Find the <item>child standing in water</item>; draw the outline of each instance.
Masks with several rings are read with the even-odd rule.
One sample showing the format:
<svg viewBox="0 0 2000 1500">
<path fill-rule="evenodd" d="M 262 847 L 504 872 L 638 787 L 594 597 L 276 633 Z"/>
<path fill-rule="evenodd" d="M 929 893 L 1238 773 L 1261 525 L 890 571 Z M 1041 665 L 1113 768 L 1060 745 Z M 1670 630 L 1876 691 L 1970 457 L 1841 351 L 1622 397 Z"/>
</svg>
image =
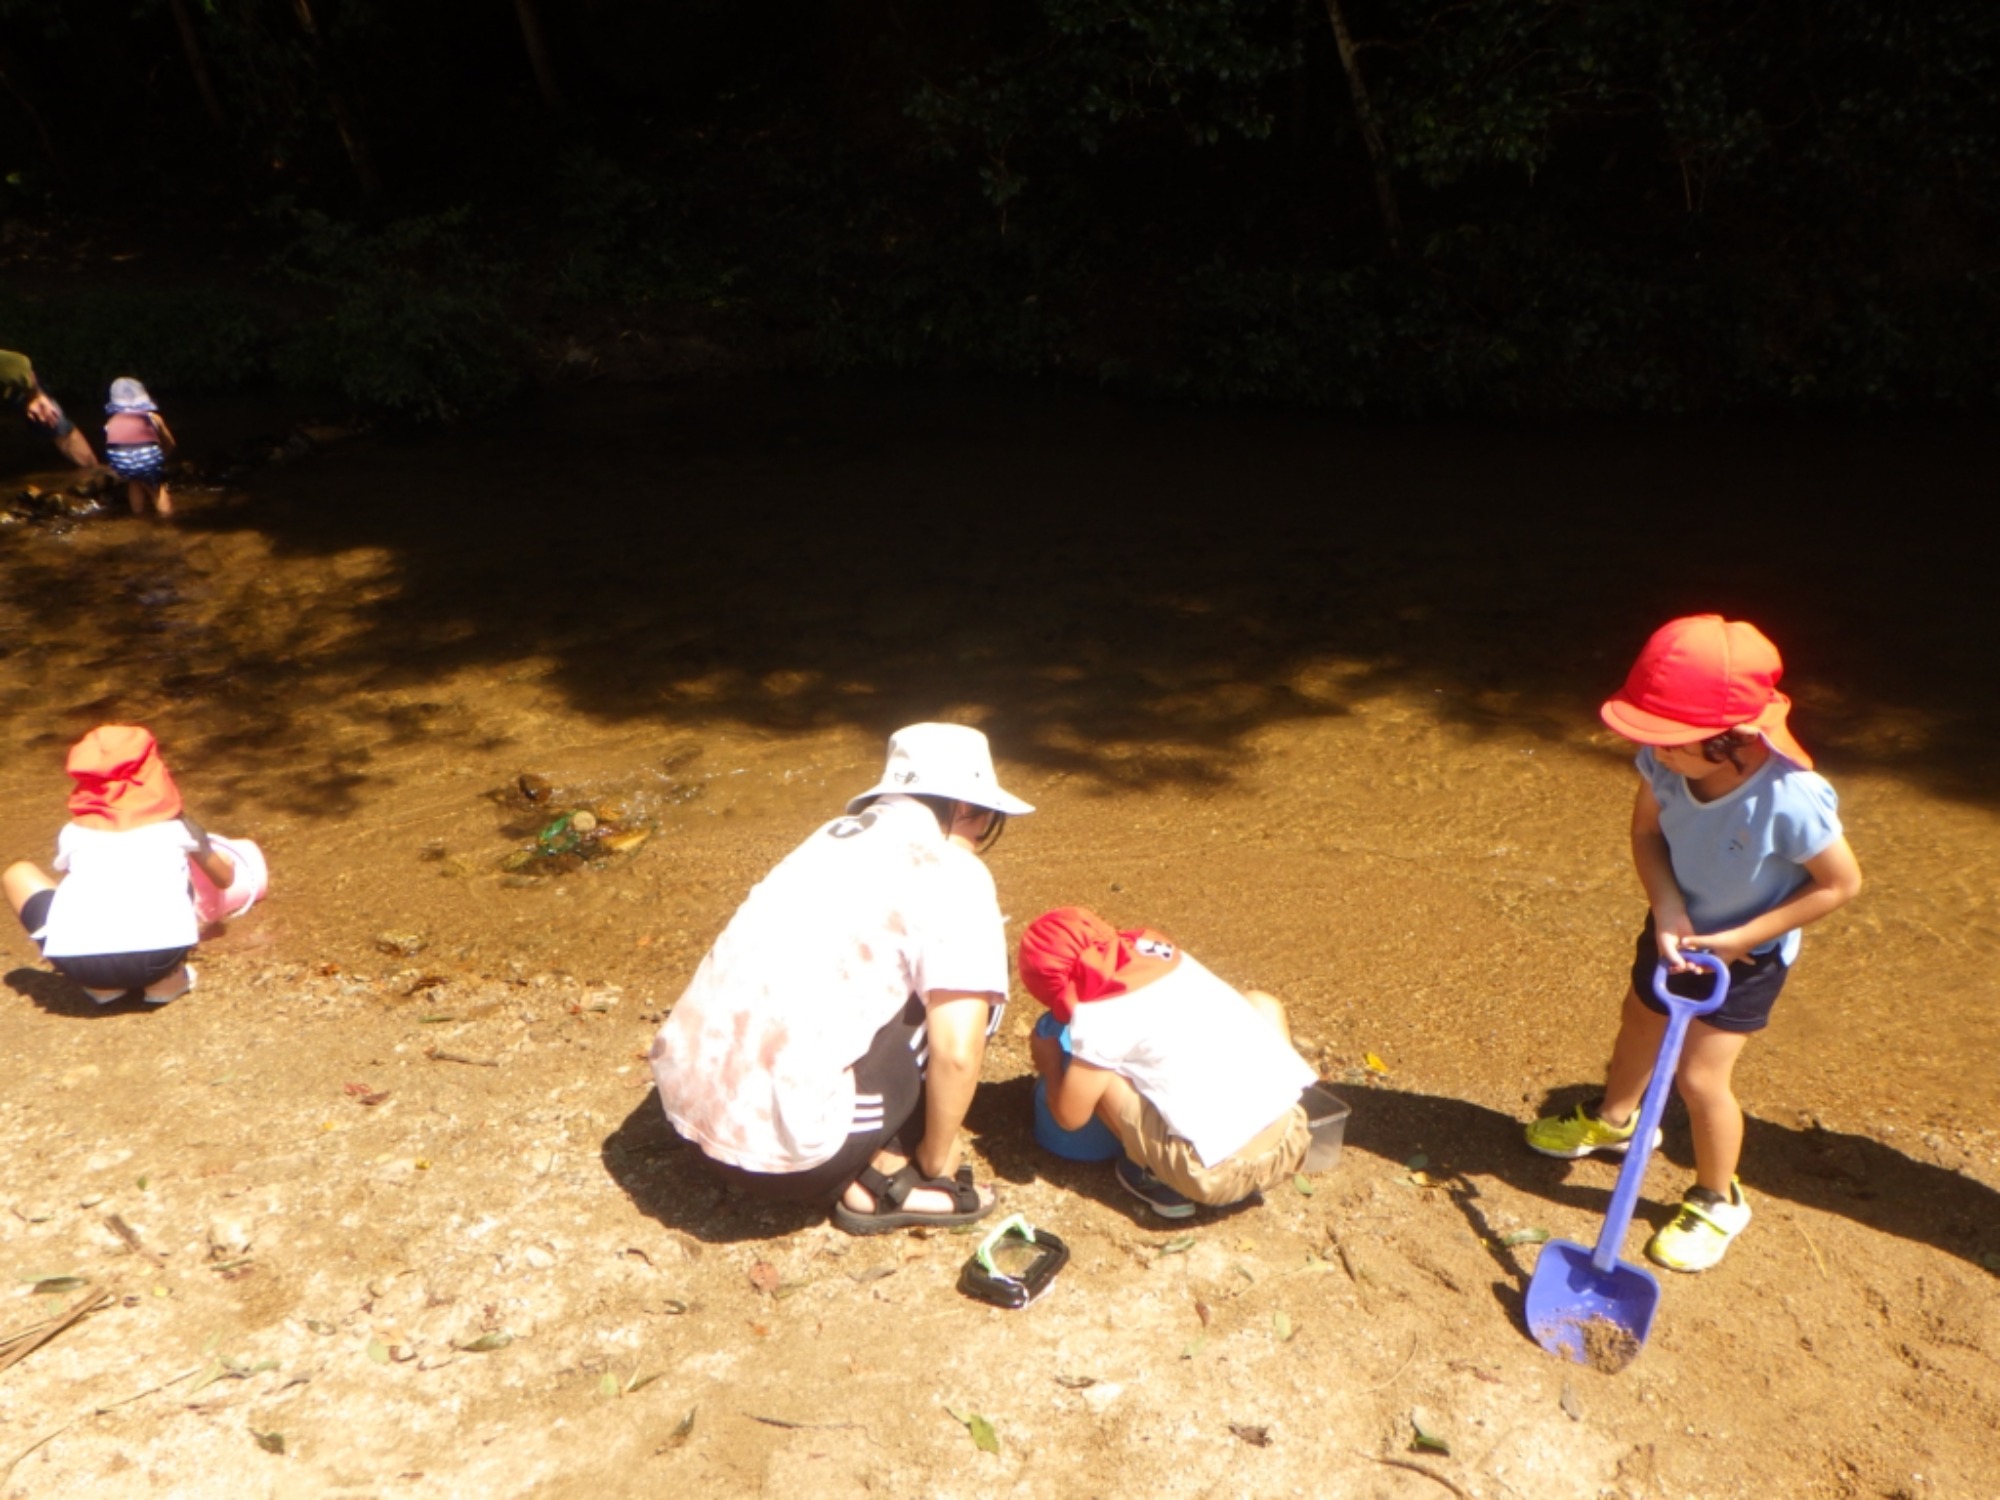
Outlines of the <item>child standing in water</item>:
<svg viewBox="0 0 2000 1500">
<path fill-rule="evenodd" d="M 1836 794 L 1785 726 L 1791 702 L 1776 689 L 1784 668 L 1775 646 L 1751 624 L 1704 615 L 1673 620 L 1653 634 L 1620 691 L 1600 708 L 1606 725 L 1640 746 L 1631 853 L 1651 908 L 1638 941 L 1602 1099 L 1571 1114 L 1541 1118 L 1526 1128 L 1527 1145 L 1544 1155 L 1573 1160 L 1595 1151 L 1624 1152 L 1633 1142 L 1636 1112 L 1650 1077 L 1667 1017 L 1651 986 L 1656 963 L 1668 966 L 1674 993 L 1700 996 L 1712 982 L 1684 955 L 1705 950 L 1729 964 L 1730 988 L 1723 1008 L 1691 1023 L 1675 1077 L 1692 1125 L 1696 1176 L 1675 1217 L 1646 1244 L 1647 1254 L 1667 1268 L 1694 1273 L 1716 1265 L 1752 1216 L 1737 1178 L 1744 1119 L 1732 1089 L 1732 1071 L 1749 1037 L 1764 1027 L 1801 945 L 1800 928 L 1835 911 L 1859 893 L 1863 879 L 1838 817 Z"/>
<path fill-rule="evenodd" d="M 143 384 L 135 378 L 123 377 L 113 381 L 107 406 L 106 438 L 108 463 L 126 482 L 129 501 L 134 515 L 144 515 L 149 505 L 163 518 L 171 518 L 173 511 L 166 474 L 166 457 L 176 445 L 171 432 Z"/>
<path fill-rule="evenodd" d="M 56 881 L 30 862 L 16 862 L 0 876 L 8 901 L 47 959 L 101 1005 L 137 990 L 148 1004 L 167 1004 L 195 986 L 195 972 L 185 961 L 199 934 L 189 866 L 191 859 L 216 886 L 227 891 L 236 877 L 233 862 L 183 810 L 182 800 L 150 732 L 138 726 L 106 725 L 95 728 L 72 748 L 66 766 L 75 786 L 68 803 L 72 820 L 61 830 L 54 862 Z"/>
</svg>

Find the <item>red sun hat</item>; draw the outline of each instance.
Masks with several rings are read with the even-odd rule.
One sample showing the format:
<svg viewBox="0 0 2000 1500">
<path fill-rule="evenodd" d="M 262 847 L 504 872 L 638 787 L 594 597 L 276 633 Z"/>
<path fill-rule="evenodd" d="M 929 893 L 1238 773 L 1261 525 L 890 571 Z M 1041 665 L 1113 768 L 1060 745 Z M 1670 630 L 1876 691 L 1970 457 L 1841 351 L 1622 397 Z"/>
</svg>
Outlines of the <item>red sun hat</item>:
<svg viewBox="0 0 2000 1500">
<path fill-rule="evenodd" d="M 1813 763 L 1785 725 L 1792 702 L 1776 687 L 1785 670 L 1778 649 L 1754 625 L 1711 614 L 1678 618 L 1656 630 L 1640 654 L 1621 689 L 1600 707 L 1602 721 L 1622 737 L 1645 746 L 1692 745 L 1733 728 L 1758 731 L 1779 753 L 1809 769 Z"/>
<path fill-rule="evenodd" d="M 1022 984 L 1032 996 L 1067 1024 L 1078 1004 L 1130 993 L 1165 975 L 1179 964 L 1179 952 L 1168 938 L 1148 929 L 1115 930 L 1100 916 L 1086 908 L 1070 907 L 1048 911 L 1027 924 L 1019 945 L 1018 964 Z"/>
<path fill-rule="evenodd" d="M 86 734 L 70 751 L 66 769 L 76 784 L 67 804 L 73 821 L 85 827 L 122 831 L 179 817 L 183 802 L 150 732 L 139 726 L 101 725 Z"/>
</svg>

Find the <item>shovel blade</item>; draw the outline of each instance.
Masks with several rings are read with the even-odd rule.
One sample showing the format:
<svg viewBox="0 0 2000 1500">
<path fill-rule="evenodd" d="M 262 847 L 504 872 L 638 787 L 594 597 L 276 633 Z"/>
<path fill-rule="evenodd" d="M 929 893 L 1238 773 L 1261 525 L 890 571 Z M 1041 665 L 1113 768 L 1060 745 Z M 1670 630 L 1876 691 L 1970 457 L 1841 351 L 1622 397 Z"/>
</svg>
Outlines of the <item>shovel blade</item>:
<svg viewBox="0 0 2000 1500">
<path fill-rule="evenodd" d="M 1547 1351 L 1609 1373 L 1622 1369 L 1639 1351 L 1648 1337 L 1661 1297 L 1660 1285 L 1650 1271 L 1618 1260 L 1607 1273 L 1596 1269 L 1590 1249 L 1571 1241 L 1552 1240 L 1544 1244 L 1526 1293 L 1525 1314 L 1532 1336 Z"/>
</svg>

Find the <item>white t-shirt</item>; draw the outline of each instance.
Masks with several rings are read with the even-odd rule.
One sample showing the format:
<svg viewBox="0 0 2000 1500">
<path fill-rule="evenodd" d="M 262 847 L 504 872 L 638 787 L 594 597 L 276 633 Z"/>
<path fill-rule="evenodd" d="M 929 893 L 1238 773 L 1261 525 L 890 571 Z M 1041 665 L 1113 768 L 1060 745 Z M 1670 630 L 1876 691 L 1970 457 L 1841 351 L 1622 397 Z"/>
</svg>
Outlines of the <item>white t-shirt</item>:
<svg viewBox="0 0 2000 1500">
<path fill-rule="evenodd" d="M 677 1130 L 717 1160 L 763 1174 L 801 1172 L 831 1159 L 850 1131 L 856 1102 L 852 1066 L 913 995 L 943 989 L 1007 996 L 1008 969 L 1003 927 L 991 875 L 975 854 L 947 842 L 928 806 L 892 795 L 820 828 L 752 890 L 705 958 L 653 1043 L 650 1060 L 665 1111 Z"/>
<path fill-rule="evenodd" d="M 182 821 L 174 819 L 124 830 L 105 830 L 68 823 L 60 832 L 53 869 L 64 875 L 52 897 L 42 952 L 52 959 L 167 950 L 194 946 L 199 936 L 192 896 L 188 855 L 199 846 Z"/>
<path fill-rule="evenodd" d="M 1190 1143 L 1205 1166 L 1216 1168 L 1286 1111 L 1316 1076 L 1312 1069 L 1238 991 L 1182 951 L 1175 969 L 1131 993 L 1075 1005 L 1069 1027 L 1072 1056 L 1125 1077 L 1158 1110 L 1173 1133 Z"/>
</svg>

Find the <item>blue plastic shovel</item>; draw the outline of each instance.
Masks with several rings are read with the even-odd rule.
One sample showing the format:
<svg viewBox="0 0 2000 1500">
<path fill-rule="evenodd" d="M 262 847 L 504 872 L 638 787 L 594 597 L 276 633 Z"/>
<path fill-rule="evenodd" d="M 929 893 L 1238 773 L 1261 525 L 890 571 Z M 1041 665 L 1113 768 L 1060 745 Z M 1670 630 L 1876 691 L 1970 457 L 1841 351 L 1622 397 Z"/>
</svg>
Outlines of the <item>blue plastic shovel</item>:
<svg viewBox="0 0 2000 1500">
<path fill-rule="evenodd" d="M 1715 974 L 1714 991 L 1704 1000 L 1689 1000 L 1668 991 L 1666 964 L 1655 967 L 1653 992 L 1668 1009 L 1668 1023 L 1608 1211 L 1594 1251 L 1567 1240 L 1551 1240 L 1544 1245 L 1525 1295 L 1526 1320 L 1533 1337 L 1548 1351 L 1610 1372 L 1622 1368 L 1647 1340 L 1660 1301 L 1660 1285 L 1651 1271 L 1617 1258 L 1632 1218 L 1688 1026 L 1692 1020 L 1719 1009 L 1729 990 L 1728 966 L 1711 953 L 1687 952 L 1686 957 Z"/>
</svg>

